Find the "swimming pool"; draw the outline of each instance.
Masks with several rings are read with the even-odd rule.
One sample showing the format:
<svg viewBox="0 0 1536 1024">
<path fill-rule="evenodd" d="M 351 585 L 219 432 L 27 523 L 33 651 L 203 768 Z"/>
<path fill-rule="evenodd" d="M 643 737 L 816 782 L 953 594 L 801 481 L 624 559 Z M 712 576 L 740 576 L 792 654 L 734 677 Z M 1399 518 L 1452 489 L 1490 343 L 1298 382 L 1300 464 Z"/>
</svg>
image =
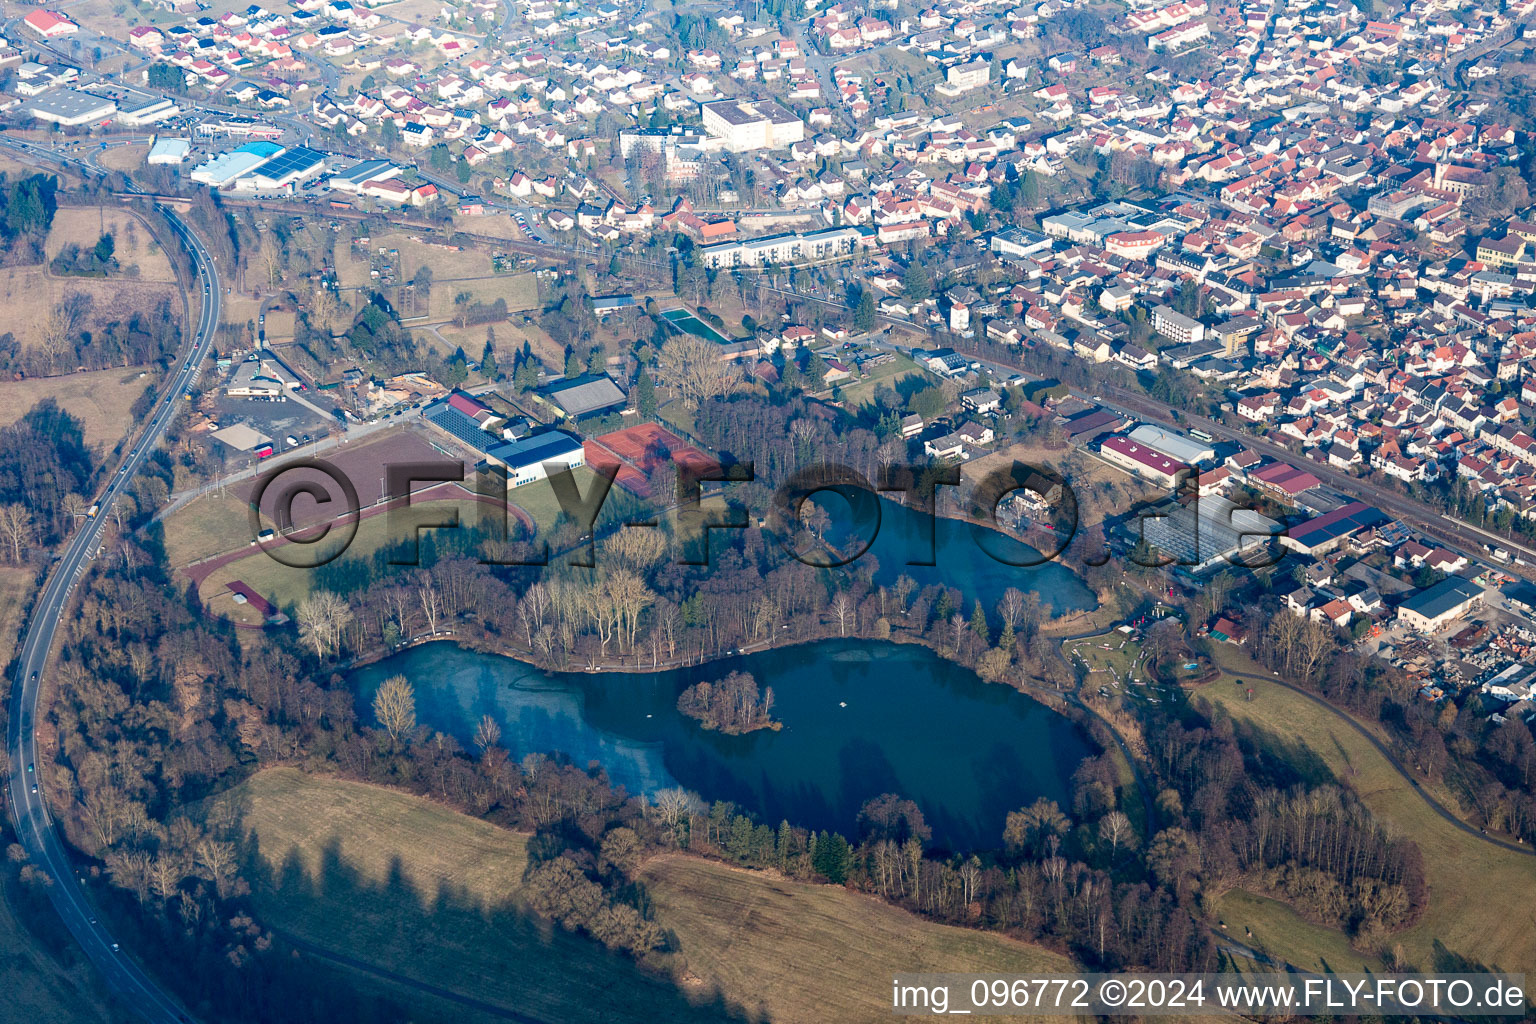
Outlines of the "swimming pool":
<svg viewBox="0 0 1536 1024">
<path fill-rule="evenodd" d="M 723 345 L 729 343 L 728 339 L 698 317 L 685 309 L 679 308 L 661 312 L 661 317 L 676 330 Z"/>
</svg>

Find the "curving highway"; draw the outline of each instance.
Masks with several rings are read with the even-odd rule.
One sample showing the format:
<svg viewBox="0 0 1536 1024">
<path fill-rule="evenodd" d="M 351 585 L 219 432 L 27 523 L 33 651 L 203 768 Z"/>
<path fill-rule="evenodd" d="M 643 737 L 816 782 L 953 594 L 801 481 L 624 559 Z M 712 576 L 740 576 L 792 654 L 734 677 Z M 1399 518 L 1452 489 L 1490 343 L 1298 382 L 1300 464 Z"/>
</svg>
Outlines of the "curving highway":
<svg viewBox="0 0 1536 1024">
<path fill-rule="evenodd" d="M 52 878 L 49 896 L 64 923 L 110 989 L 124 1003 L 153 1024 L 189 1021 L 187 1013 L 154 983 L 97 919 L 95 912 L 78 881 L 46 803 L 46 780 L 34 767 L 38 760 L 35 732 L 41 688 L 53 640 L 76 583 L 99 548 L 109 512 L 162 437 L 174 417 L 184 394 L 194 385 L 214 339 L 221 306 L 221 290 L 216 265 L 198 237 L 169 208 L 164 213 L 193 260 L 202 297 L 201 314 L 189 346 L 173 370 L 167 390 L 158 401 L 143 432 L 97 498 L 98 511 L 87 519 L 59 556 L 36 603 L 19 650 L 6 744 L 10 768 L 7 796 L 18 839 L 33 864 Z M 91 172 L 100 173 L 89 163 L 13 139 L 0 139 L 0 145 L 38 157 L 72 164 Z"/>
</svg>

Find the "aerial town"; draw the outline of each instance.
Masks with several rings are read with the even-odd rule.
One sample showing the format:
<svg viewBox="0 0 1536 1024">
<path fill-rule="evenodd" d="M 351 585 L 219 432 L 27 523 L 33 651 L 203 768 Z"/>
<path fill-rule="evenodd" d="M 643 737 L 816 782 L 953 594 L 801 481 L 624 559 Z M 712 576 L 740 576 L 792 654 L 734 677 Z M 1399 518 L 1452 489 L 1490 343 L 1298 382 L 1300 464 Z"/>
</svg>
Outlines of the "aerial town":
<svg viewBox="0 0 1536 1024">
<path fill-rule="evenodd" d="M 40 950 L 20 1019 L 283 1020 L 881 1020 L 903 1006 L 942 1011 L 936 989 L 887 989 L 890 974 L 1131 972 L 1516 970 L 1536 949 L 1536 924 L 1506 920 L 1501 897 L 1536 880 L 1536 0 L 1279 0 L 1272 2 L 785 0 L 285 0 L 72 0 L 0 11 L 0 595 L 0 653 L 8 664 L 5 915 Z M 1282 819 L 1328 833 L 1329 843 L 1269 842 Z M 420 926 L 434 953 L 399 937 Z"/>
</svg>

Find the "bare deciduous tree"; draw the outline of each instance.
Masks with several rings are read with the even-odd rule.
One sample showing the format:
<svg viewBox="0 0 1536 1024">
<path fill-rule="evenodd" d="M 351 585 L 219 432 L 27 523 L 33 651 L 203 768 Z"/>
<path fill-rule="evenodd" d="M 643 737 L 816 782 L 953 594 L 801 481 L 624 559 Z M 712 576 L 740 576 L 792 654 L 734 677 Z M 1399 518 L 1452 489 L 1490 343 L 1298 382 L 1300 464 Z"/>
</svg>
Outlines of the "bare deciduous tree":
<svg viewBox="0 0 1536 1024">
<path fill-rule="evenodd" d="M 378 720 L 393 740 L 397 741 L 414 729 L 416 722 L 414 690 L 408 679 L 401 674 L 389 678 L 381 685 L 373 701 L 374 712 Z"/>
<path fill-rule="evenodd" d="M 334 651 L 343 632 L 352 619 L 352 612 L 344 598 L 327 591 L 316 591 L 298 604 L 297 613 L 301 636 L 314 648 L 317 657 L 324 658 Z"/>
<path fill-rule="evenodd" d="M 476 728 L 474 739 L 475 744 L 483 754 L 487 750 L 498 743 L 501 736 L 501 730 L 499 724 L 487 713 L 481 719 Z"/>
<path fill-rule="evenodd" d="M 676 390 L 685 401 L 696 404 L 728 396 L 742 384 L 741 368 L 733 361 L 725 358 L 721 347 L 707 340 L 689 335 L 679 335 L 668 340 L 658 353 L 657 368 L 659 375 Z"/>
<path fill-rule="evenodd" d="M 854 613 L 853 603 L 845 592 L 839 592 L 829 606 L 831 612 L 838 622 L 841 636 L 846 637 L 849 620 Z"/>
<path fill-rule="evenodd" d="M 1117 854 L 1120 846 L 1132 847 L 1135 838 L 1128 816 L 1115 809 L 1101 819 L 1098 830 L 1100 839 L 1110 844 L 1112 858 Z"/>
<path fill-rule="evenodd" d="M 19 563 L 25 550 L 30 546 L 34 535 L 34 518 L 32 512 L 23 505 L 15 503 L 0 505 L 0 538 L 7 544 L 10 561 Z"/>
</svg>

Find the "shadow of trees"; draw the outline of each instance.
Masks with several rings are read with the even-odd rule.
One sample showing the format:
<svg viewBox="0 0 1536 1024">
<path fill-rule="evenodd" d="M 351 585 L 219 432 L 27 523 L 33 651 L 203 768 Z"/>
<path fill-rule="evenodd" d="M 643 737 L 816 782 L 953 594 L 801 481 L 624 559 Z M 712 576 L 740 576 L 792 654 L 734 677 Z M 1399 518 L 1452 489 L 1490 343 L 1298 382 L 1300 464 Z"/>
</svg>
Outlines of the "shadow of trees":
<svg viewBox="0 0 1536 1024">
<path fill-rule="evenodd" d="M 278 930 L 278 938 L 312 964 L 326 961 L 382 979 L 421 995 L 416 1019 L 447 1019 L 461 1016 L 518 1021 L 522 1024 L 557 1024 L 579 1020 L 642 1024 L 762 1020 L 730 1005 L 718 991 L 684 992 L 665 972 L 675 954 L 663 955 L 654 972 L 588 938 L 568 932 L 524 909 L 512 894 L 491 906 L 464 887 L 440 880 L 434 887 L 420 884 L 396 855 L 383 878 L 372 878 L 346 859 L 336 838 L 326 842 L 312 871 L 295 848 L 269 859 L 252 836 L 243 850 L 244 870 L 264 922 Z"/>
</svg>

